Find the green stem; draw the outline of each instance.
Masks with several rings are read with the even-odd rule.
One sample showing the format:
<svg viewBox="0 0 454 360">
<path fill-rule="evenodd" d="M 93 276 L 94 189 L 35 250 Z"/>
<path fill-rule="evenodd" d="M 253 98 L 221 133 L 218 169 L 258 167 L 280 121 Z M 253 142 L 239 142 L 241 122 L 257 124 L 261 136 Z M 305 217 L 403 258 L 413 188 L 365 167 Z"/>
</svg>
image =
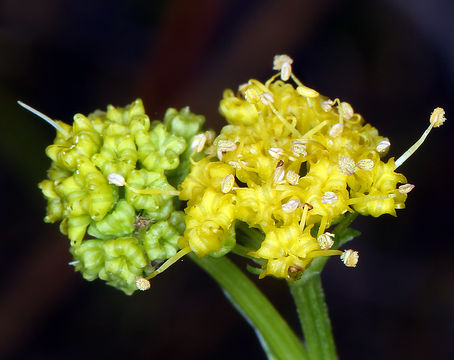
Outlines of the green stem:
<svg viewBox="0 0 454 360">
<path fill-rule="evenodd" d="M 269 359 L 289 360 L 298 359 L 304 360 L 309 358 L 301 342 L 269 301 L 243 272 L 226 257 L 214 258 L 207 256 L 203 258 L 199 258 L 192 254 L 190 255 L 191 259 L 214 278 L 224 291 L 227 297 L 236 308 L 255 330 L 265 352 Z"/>
<path fill-rule="evenodd" d="M 289 283 L 289 287 L 297 308 L 298 313 L 310 359 L 317 360 L 319 359 L 330 360 L 338 359 L 329 316 L 321 280 L 320 274 L 329 257 L 316 258 L 309 267 L 303 273 L 302 277 L 293 283 Z M 357 216 L 357 212 L 352 214 L 347 214 L 337 226 L 334 231 L 335 235 L 335 244 L 333 248 L 337 248 L 348 241 L 359 235 L 358 231 L 349 228 L 349 226 Z"/>
</svg>

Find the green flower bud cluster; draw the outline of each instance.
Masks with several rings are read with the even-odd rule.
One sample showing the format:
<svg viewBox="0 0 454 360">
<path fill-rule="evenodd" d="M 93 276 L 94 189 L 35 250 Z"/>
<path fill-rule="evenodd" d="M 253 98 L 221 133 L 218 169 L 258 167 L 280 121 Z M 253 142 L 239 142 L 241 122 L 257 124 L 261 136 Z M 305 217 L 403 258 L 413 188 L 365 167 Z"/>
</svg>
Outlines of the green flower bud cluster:
<svg viewBox="0 0 454 360">
<path fill-rule="evenodd" d="M 131 295 L 137 288 L 134 280 L 138 277 L 147 277 L 153 270 L 153 266 L 173 256 L 178 250 L 178 242 L 185 228 L 182 212 L 176 210 L 175 188 L 189 171 L 191 150 L 190 145 L 192 137 L 201 131 L 205 117 L 192 114 L 187 107 L 181 110 L 169 109 L 165 116 L 164 122 L 156 121 L 151 122 L 145 113 L 142 101 L 138 99 L 124 108 L 109 105 L 106 112 L 98 110 L 87 116 L 76 114 L 72 126 L 57 120 L 58 130 L 54 143 L 46 148 L 46 153 L 52 161 L 48 174 L 48 179 L 42 181 L 39 186 L 48 202 L 45 221 L 52 223 L 60 221 L 60 231 L 69 237 L 76 270 L 81 272 L 84 278 L 90 281 L 99 278 Z M 113 175 L 125 183 L 111 183 L 108 177 Z M 168 181 L 166 173 L 172 181 Z"/>
</svg>

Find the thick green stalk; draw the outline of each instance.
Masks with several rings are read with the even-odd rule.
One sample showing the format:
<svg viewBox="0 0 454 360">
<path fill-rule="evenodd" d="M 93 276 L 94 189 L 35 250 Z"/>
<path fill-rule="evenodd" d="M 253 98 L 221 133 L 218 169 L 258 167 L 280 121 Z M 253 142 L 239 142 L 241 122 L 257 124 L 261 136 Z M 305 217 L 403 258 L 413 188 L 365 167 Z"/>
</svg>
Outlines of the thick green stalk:
<svg viewBox="0 0 454 360">
<path fill-rule="evenodd" d="M 203 258 L 198 258 L 192 254 L 191 257 L 198 265 L 214 278 L 224 291 L 227 297 L 254 329 L 269 359 L 290 360 L 300 359 L 304 360 L 309 358 L 301 342 L 269 301 L 254 284 L 238 267 L 225 257 L 217 258 L 212 258 L 208 256 Z"/>
<path fill-rule="evenodd" d="M 301 278 L 293 283 L 289 283 L 290 290 L 296 305 L 306 344 L 310 359 L 317 360 L 321 359 L 328 360 L 338 359 L 329 316 L 321 281 L 320 274 L 328 259 L 328 257 L 314 259 L 309 268 L 304 271 Z M 348 227 L 356 217 L 356 213 L 346 215 L 336 227 L 334 231 L 335 235 L 335 244 L 333 248 L 337 248 L 346 242 L 359 235 L 359 232 Z"/>
</svg>

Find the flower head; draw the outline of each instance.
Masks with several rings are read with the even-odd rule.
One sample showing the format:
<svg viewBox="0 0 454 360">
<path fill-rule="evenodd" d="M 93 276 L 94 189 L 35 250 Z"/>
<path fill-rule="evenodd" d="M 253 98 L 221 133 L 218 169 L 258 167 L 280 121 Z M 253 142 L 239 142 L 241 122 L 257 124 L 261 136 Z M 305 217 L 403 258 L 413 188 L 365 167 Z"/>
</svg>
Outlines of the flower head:
<svg viewBox="0 0 454 360">
<path fill-rule="evenodd" d="M 150 122 L 140 99 L 123 108 L 108 106 L 107 111 L 97 111 L 87 116 L 76 114 L 72 126 L 62 122 L 48 121 L 57 123 L 57 136 L 53 144 L 47 147 L 46 152 L 52 161 L 47 178 L 39 184 L 48 202 L 46 222 L 61 221 L 60 230 L 70 238 L 75 268 L 88 280 L 99 278 L 129 294 L 138 289 L 144 290 L 150 287 L 146 278 L 154 271 L 152 264 L 162 262 L 176 255 L 179 249 L 178 243 L 184 230 L 183 215 L 174 208 L 174 198 L 178 193 L 174 186 L 179 184 L 189 171 L 192 139 L 201 129 L 204 118 L 191 113 L 187 107 L 178 112 L 174 109 L 168 109 L 163 122 Z"/>
<path fill-rule="evenodd" d="M 357 113 L 349 103 L 337 99 L 331 100 L 301 83 L 291 72 L 292 59 L 283 54 L 274 58 L 274 69 L 280 71 L 280 79 L 274 76 L 264 83 L 254 79 L 243 85 L 236 94 L 231 90 L 225 90 L 219 109 L 228 122 L 214 142 L 218 148 L 207 152 L 210 157 L 194 163 L 190 174 L 180 186 L 181 199 L 188 200 L 185 219 L 187 224 L 183 242 L 200 256 L 214 253 L 225 247 L 225 237 L 236 219 L 262 231 L 266 236 L 260 248 L 249 254 L 264 261 L 261 277 L 271 275 L 292 280 L 311 263 L 312 259 L 319 256 L 340 255 L 348 266 L 355 266 L 358 254 L 352 250 L 346 253 L 330 249 L 333 245 L 332 234 L 325 232 L 337 218 L 346 212 L 358 212 L 364 215 L 379 216 L 385 214 L 395 215 L 395 209 L 403 208 L 410 188 L 404 175 L 395 172 L 396 166 L 393 157 L 386 161 L 382 159 L 391 143 Z M 436 109 L 432 115 L 432 126 L 441 125 L 444 113 Z M 239 186 L 228 186 L 228 193 L 224 192 L 226 180 Z M 286 81 L 292 78 L 296 86 Z"/>
</svg>

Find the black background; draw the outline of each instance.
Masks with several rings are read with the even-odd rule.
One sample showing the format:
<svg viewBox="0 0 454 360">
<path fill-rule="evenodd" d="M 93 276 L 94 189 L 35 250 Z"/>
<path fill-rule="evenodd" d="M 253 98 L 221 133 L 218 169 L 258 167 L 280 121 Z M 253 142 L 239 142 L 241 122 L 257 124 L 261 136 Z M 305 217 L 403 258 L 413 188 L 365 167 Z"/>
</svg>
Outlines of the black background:
<svg viewBox="0 0 454 360">
<path fill-rule="evenodd" d="M 445 107 L 448 121 L 441 129 L 435 129 L 421 149 L 399 169 L 416 187 L 407 199 L 407 209 L 398 212 L 398 217 L 360 218 L 355 224 L 364 234 L 349 245 L 362 253 L 357 269 L 346 268 L 337 260 L 330 261 L 323 277 L 340 359 L 454 359 L 454 332 L 453 241 L 450 229 L 453 199 L 452 132 L 450 113 L 453 108 L 454 62 L 454 5 L 450 0 L 402 1 L 358 1 L 174 0 L 170 1 L 66 0 L 1 0 L 0 5 L 0 155 L 1 166 L 0 311 L 0 359 L 34 359 L 265 359 L 253 331 L 230 305 L 216 285 L 188 259 L 180 262 L 155 281 L 150 291 L 129 297 L 99 281 L 87 282 L 69 266 L 68 242 L 58 231 L 58 225 L 44 224 L 45 202 L 36 186 L 50 164 L 43 149 L 54 140 L 55 130 L 15 104 L 20 99 L 50 116 L 70 123 L 74 112 L 89 113 L 108 104 L 124 105 L 141 96 L 151 118 L 160 119 L 166 108 L 190 105 L 193 112 L 206 114 L 208 126 L 219 129 L 224 122 L 216 110 L 224 87 L 235 88 L 252 77 L 265 81 L 272 73 L 272 55 L 286 53 L 295 58 L 294 71 L 304 83 L 326 95 L 347 101 L 385 136 L 392 140 L 390 155 L 398 157 L 422 134 L 434 106 Z M 258 283 L 292 324 L 297 327 L 293 306 L 284 282 L 266 278 Z"/>
</svg>

